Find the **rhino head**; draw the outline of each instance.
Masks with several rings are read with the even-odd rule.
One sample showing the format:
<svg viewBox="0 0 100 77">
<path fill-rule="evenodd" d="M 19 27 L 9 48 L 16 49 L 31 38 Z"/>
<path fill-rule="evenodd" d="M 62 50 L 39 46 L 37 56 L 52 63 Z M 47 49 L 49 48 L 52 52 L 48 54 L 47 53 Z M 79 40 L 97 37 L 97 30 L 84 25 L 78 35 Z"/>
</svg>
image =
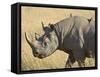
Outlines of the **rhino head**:
<svg viewBox="0 0 100 77">
<path fill-rule="evenodd" d="M 31 47 L 34 57 L 37 57 L 41 59 L 47 57 L 53 53 L 53 51 L 54 53 L 58 46 L 58 39 L 56 34 L 53 28 L 53 26 L 54 25 L 50 24 L 46 27 L 45 28 L 43 23 L 42 21 L 42 25 L 44 33 L 43 35 L 42 35 L 37 38 L 37 34 L 35 32 L 35 39 L 33 43 L 31 38 L 30 40 L 27 36 L 26 31 L 25 34 L 25 38 L 30 47 Z"/>
</svg>

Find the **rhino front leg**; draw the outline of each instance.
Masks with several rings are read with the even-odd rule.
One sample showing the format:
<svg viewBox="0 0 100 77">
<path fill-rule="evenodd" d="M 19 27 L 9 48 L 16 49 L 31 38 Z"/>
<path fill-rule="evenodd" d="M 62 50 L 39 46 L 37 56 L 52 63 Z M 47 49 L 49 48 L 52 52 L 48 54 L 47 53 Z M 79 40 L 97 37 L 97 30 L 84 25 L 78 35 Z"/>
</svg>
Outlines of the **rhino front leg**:
<svg viewBox="0 0 100 77">
<path fill-rule="evenodd" d="M 71 68 L 72 67 L 72 63 L 71 62 L 69 57 L 65 65 L 65 68 Z"/>
<path fill-rule="evenodd" d="M 73 64 L 75 61 L 74 57 L 70 55 L 69 56 L 66 63 L 65 68 L 71 68 Z"/>
</svg>

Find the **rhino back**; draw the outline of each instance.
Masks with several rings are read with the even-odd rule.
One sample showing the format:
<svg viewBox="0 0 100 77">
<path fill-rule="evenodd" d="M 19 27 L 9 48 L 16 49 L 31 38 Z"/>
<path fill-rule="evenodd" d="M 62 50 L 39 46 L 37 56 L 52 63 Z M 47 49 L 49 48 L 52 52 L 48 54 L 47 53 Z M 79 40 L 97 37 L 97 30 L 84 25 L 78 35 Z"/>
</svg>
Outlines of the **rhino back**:
<svg viewBox="0 0 100 77">
<path fill-rule="evenodd" d="M 68 18 L 63 20 L 62 20 L 57 23 L 56 23 L 54 27 L 55 27 L 55 31 L 58 37 L 59 43 L 59 47 L 61 50 L 63 46 L 62 46 L 65 36 L 68 34 L 69 30 L 69 28 L 70 30 L 73 24 L 73 18 Z"/>
<path fill-rule="evenodd" d="M 88 22 L 86 18 L 77 16 L 73 16 L 75 17 L 71 17 L 63 20 L 55 24 L 56 33 L 57 33 L 59 40 L 60 44 L 59 42 L 61 49 L 63 47 L 64 48 L 75 49 L 80 47 L 80 37 L 84 40 L 83 36 L 83 32 L 87 29 Z"/>
</svg>

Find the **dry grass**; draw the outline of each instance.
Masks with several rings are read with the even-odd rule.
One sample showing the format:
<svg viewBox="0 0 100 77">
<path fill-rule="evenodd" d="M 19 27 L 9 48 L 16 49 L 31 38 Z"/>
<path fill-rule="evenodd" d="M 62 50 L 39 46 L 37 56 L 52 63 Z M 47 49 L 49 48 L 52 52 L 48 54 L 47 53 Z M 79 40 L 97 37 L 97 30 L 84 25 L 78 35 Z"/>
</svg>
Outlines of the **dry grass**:
<svg viewBox="0 0 100 77">
<path fill-rule="evenodd" d="M 71 12 L 73 16 L 77 15 L 79 16 L 83 16 L 87 18 L 89 18 L 93 17 L 95 20 L 94 16 L 95 18 L 95 12 L 90 10 L 77 10 L 73 9 L 75 10 L 71 9 L 60 9 L 44 8 L 28 7 L 24 7 L 26 6 L 22 7 L 22 25 L 21 23 L 22 27 L 22 41 L 21 46 L 22 44 L 21 54 L 22 52 L 21 59 L 22 62 L 21 66 L 22 68 L 20 69 L 25 70 L 34 70 L 45 69 L 49 69 L 64 68 L 68 55 L 69 54 L 67 54 L 62 51 L 57 50 L 55 53 L 48 57 L 41 60 L 41 59 L 36 58 L 32 55 L 32 51 L 30 47 L 26 41 L 24 36 L 24 32 L 30 33 L 37 32 L 41 34 L 42 33 L 42 29 L 41 22 L 42 20 L 46 26 L 49 23 L 55 23 L 62 19 L 63 19 L 70 16 L 70 14 Z M 91 59 L 86 59 L 86 66 L 89 67 L 94 66 L 95 62 L 96 61 L 92 59 L 90 60 Z M 77 62 L 76 62 L 73 67 L 78 67 L 77 64 Z M 33 35 L 34 37 L 34 34 Z"/>
</svg>

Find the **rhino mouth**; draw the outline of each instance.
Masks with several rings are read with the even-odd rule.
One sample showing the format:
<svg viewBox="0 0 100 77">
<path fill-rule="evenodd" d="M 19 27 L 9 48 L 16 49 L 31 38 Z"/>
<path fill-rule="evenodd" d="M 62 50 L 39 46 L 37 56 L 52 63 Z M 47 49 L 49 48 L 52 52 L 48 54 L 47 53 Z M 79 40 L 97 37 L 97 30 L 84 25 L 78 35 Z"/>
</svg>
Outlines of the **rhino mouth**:
<svg viewBox="0 0 100 77">
<path fill-rule="evenodd" d="M 46 58 L 43 56 L 38 56 L 39 60 L 40 59 Z"/>
<path fill-rule="evenodd" d="M 38 54 L 34 54 L 34 57 L 36 57 L 40 59 L 42 59 L 46 57 L 43 55 Z"/>
</svg>

